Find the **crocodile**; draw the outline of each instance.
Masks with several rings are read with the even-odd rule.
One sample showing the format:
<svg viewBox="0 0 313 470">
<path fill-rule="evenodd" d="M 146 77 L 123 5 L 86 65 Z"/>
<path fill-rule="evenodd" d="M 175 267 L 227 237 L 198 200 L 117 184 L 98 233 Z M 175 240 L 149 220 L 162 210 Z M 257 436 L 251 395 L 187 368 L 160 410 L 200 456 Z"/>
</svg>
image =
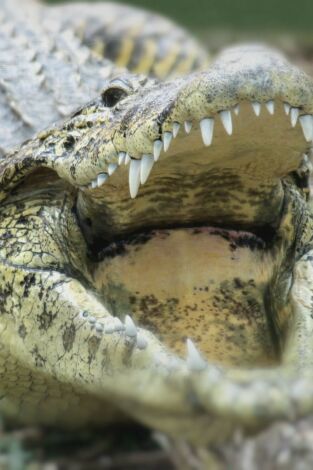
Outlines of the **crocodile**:
<svg viewBox="0 0 313 470">
<path fill-rule="evenodd" d="M 0 411 L 8 421 L 66 427 L 99 426 L 129 417 L 176 438 L 201 446 L 227 440 L 239 429 L 250 435 L 281 420 L 296 421 L 313 412 L 312 344 L 312 208 L 310 195 L 311 149 L 313 134 L 313 80 L 276 51 L 260 45 L 244 45 L 226 49 L 205 69 L 168 79 L 139 75 L 120 68 L 82 44 L 70 19 L 58 22 L 34 2 L 34 9 L 18 13 L 15 2 L 2 0 L 0 79 L 1 124 L 0 197 L 0 306 L 0 365 L 1 389 Z M 199 65 L 191 61 L 191 70 Z"/>
</svg>

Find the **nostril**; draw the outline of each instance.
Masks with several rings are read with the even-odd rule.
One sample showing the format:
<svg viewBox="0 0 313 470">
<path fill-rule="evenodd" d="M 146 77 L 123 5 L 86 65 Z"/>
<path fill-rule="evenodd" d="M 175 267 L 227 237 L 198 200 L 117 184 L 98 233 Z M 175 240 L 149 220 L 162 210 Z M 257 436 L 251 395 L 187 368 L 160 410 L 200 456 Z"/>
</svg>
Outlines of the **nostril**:
<svg viewBox="0 0 313 470">
<path fill-rule="evenodd" d="M 116 105 L 119 101 L 127 95 L 126 91 L 120 88 L 114 87 L 110 88 L 109 88 L 103 92 L 101 96 L 103 104 L 107 107 L 112 107 Z"/>
</svg>

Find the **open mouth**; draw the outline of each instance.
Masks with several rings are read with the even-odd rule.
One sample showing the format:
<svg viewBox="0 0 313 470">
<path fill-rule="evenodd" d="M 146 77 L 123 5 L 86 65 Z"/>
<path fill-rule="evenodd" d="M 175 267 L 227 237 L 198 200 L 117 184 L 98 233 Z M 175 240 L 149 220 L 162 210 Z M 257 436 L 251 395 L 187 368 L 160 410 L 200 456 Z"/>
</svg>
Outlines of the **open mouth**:
<svg viewBox="0 0 313 470">
<path fill-rule="evenodd" d="M 270 366 L 279 362 L 279 352 L 275 346 L 274 305 L 287 303 L 287 298 L 276 298 L 286 294 L 274 290 L 281 264 L 286 258 L 281 229 L 286 213 L 286 197 L 284 183 L 300 166 L 313 138 L 313 117 L 301 106 L 289 104 L 287 96 L 280 92 L 261 100 L 241 99 L 225 109 L 218 109 L 213 112 L 188 119 L 166 121 L 162 128 L 162 134 L 151 141 L 150 150 L 136 157 L 123 150 L 118 153 L 118 162 L 109 164 L 106 172 L 100 171 L 79 196 L 78 208 L 84 232 L 99 257 L 94 269 L 95 286 L 102 294 L 106 306 L 113 315 L 121 318 L 130 313 L 139 326 L 146 328 L 157 335 L 168 347 L 179 355 L 184 355 L 186 338 L 192 338 L 208 360 L 222 364 L 248 367 L 255 366 Z"/>
</svg>

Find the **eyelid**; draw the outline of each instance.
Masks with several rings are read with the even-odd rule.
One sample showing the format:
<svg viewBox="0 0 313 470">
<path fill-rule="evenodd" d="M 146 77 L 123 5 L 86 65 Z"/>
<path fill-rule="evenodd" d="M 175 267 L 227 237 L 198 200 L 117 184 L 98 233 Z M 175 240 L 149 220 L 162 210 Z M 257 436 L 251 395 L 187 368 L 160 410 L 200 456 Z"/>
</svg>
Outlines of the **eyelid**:
<svg viewBox="0 0 313 470">
<path fill-rule="evenodd" d="M 109 84 L 108 88 L 120 88 L 127 93 L 128 93 L 133 90 L 133 88 L 129 81 L 124 80 L 121 78 L 115 78 L 117 79 L 113 79 Z"/>
</svg>

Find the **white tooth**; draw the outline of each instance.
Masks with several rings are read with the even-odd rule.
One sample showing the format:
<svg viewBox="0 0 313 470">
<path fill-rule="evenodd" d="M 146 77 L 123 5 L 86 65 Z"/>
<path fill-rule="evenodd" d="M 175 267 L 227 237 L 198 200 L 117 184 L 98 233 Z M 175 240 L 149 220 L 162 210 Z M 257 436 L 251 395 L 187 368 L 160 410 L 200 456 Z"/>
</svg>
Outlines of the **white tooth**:
<svg viewBox="0 0 313 470">
<path fill-rule="evenodd" d="M 122 322 L 118 317 L 115 317 L 115 331 L 121 331 L 125 329 L 125 325 Z"/>
<path fill-rule="evenodd" d="M 124 163 L 126 157 L 126 153 L 122 151 L 118 153 L 118 165 L 122 165 L 120 164 Z"/>
<path fill-rule="evenodd" d="M 185 121 L 184 124 L 185 131 L 188 135 L 191 131 L 192 127 L 192 122 L 190 121 Z"/>
<path fill-rule="evenodd" d="M 110 163 L 108 166 L 108 173 L 110 177 L 113 173 L 114 173 L 118 166 L 117 164 Z"/>
<path fill-rule="evenodd" d="M 292 107 L 290 111 L 291 124 L 293 126 L 291 127 L 295 127 L 299 114 L 299 108 Z"/>
<path fill-rule="evenodd" d="M 136 337 L 137 335 L 137 329 L 132 319 L 129 315 L 126 315 L 125 320 L 125 334 L 128 336 L 132 337 Z"/>
<path fill-rule="evenodd" d="M 205 118 L 200 121 L 200 126 L 202 138 L 204 145 L 208 146 L 211 145 L 213 137 L 214 125 L 214 118 Z"/>
<path fill-rule="evenodd" d="M 303 131 L 304 136 L 307 142 L 309 142 L 313 140 L 313 119 L 312 115 L 301 115 L 299 118 L 300 123 Z"/>
<path fill-rule="evenodd" d="M 115 331 L 115 327 L 116 326 L 112 325 L 105 328 L 105 333 L 110 334 L 114 333 L 116 330 Z"/>
<path fill-rule="evenodd" d="M 163 136 L 164 152 L 166 152 L 168 150 L 172 140 L 173 136 L 174 135 L 170 132 L 164 132 Z"/>
<path fill-rule="evenodd" d="M 261 103 L 257 102 L 252 102 L 251 104 L 254 112 L 256 116 L 259 116 L 261 111 Z"/>
<path fill-rule="evenodd" d="M 160 140 L 155 140 L 154 142 L 153 149 L 154 161 L 157 161 L 159 159 L 163 146 L 163 142 Z"/>
<path fill-rule="evenodd" d="M 108 179 L 108 175 L 105 173 L 100 173 L 97 177 L 97 183 L 98 187 L 102 186 Z"/>
<path fill-rule="evenodd" d="M 231 112 L 228 110 L 224 110 L 226 111 L 220 111 L 219 114 L 223 125 L 228 135 L 231 135 L 232 133 L 232 121 Z"/>
<path fill-rule="evenodd" d="M 126 154 L 124 164 L 127 165 L 130 163 L 131 159 L 131 158 L 127 152 Z"/>
<path fill-rule="evenodd" d="M 233 110 L 236 116 L 237 115 L 238 117 L 240 110 L 240 105 L 238 104 L 234 106 Z"/>
<path fill-rule="evenodd" d="M 141 161 L 139 160 L 131 159 L 129 171 L 129 183 L 130 195 L 133 200 L 136 196 L 138 192 L 140 183 L 140 175 Z"/>
<path fill-rule="evenodd" d="M 136 342 L 138 349 L 142 350 L 147 348 L 148 344 L 147 340 L 140 335 L 137 335 L 137 344 Z"/>
<path fill-rule="evenodd" d="M 270 100 L 266 102 L 265 105 L 268 111 L 271 115 L 273 115 L 275 110 L 275 104 L 273 100 Z"/>
<path fill-rule="evenodd" d="M 180 128 L 180 123 L 176 122 L 174 122 L 173 125 L 173 137 L 176 138 L 179 132 Z"/>
<path fill-rule="evenodd" d="M 152 155 L 143 155 L 142 160 L 141 158 L 140 174 L 140 178 L 141 184 L 144 184 L 147 180 L 149 176 L 154 164 L 154 160 Z"/>
<path fill-rule="evenodd" d="M 98 322 L 95 324 L 95 327 L 96 331 L 100 333 L 104 331 L 104 325 Z"/>
<path fill-rule="evenodd" d="M 286 115 L 288 115 L 290 111 L 291 106 L 287 103 L 285 101 L 284 103 L 284 108 Z"/>
<path fill-rule="evenodd" d="M 94 189 L 98 187 L 97 179 L 96 179 L 92 181 L 91 184 L 91 188 Z"/>
<path fill-rule="evenodd" d="M 206 363 L 199 353 L 195 346 L 193 342 L 188 338 L 187 341 L 187 365 L 190 370 L 195 371 L 201 371 L 205 369 L 207 364 Z"/>
</svg>

